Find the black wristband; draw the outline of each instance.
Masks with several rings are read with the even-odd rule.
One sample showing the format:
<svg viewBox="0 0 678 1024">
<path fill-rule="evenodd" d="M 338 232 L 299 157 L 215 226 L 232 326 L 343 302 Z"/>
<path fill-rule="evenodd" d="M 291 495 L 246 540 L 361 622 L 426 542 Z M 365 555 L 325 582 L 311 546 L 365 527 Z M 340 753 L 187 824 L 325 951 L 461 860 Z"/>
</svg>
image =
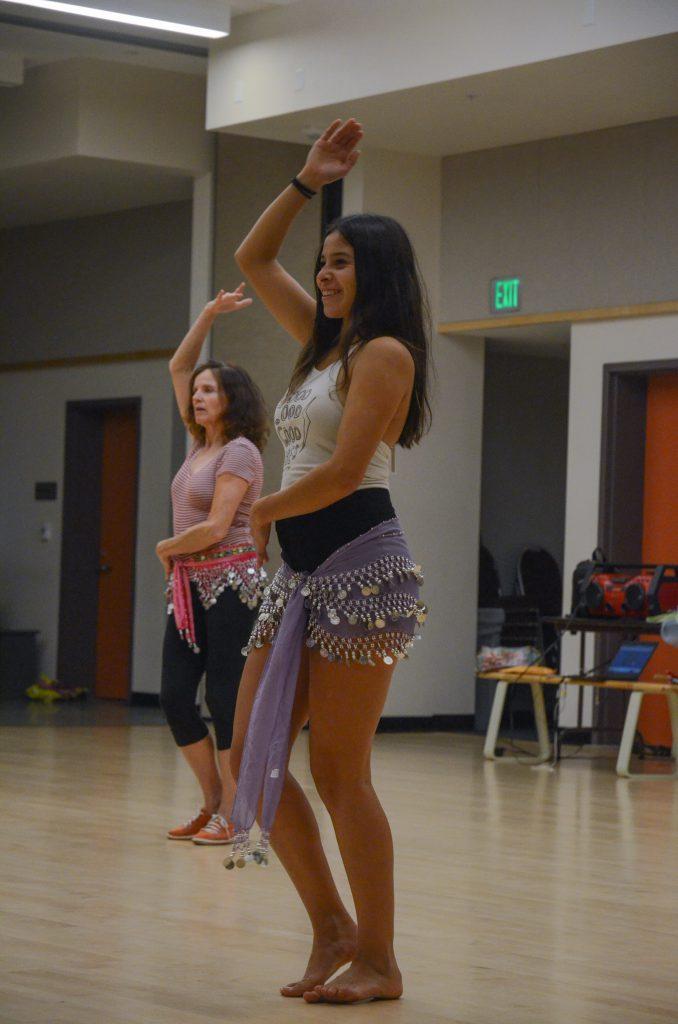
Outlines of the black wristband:
<svg viewBox="0 0 678 1024">
<path fill-rule="evenodd" d="M 289 182 L 299 193 L 307 199 L 310 199 L 318 193 L 300 182 L 296 176 Z"/>
</svg>

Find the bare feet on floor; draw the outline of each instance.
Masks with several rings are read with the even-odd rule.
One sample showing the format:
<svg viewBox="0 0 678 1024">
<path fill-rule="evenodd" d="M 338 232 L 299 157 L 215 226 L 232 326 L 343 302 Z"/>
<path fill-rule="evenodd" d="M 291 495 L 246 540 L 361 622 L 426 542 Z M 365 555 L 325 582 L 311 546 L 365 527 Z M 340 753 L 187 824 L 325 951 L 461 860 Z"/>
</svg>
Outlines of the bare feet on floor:
<svg viewBox="0 0 678 1024">
<path fill-rule="evenodd" d="M 350 918 L 345 924 L 333 931 L 331 935 L 315 937 L 305 974 L 300 980 L 287 984 L 279 990 L 284 997 L 302 997 L 306 993 L 325 982 L 333 973 L 346 964 L 351 962 L 356 950 L 357 928 Z"/>
<path fill-rule="evenodd" d="M 398 999 L 402 994 L 403 989 L 401 974 L 396 965 L 386 973 L 379 972 L 367 963 L 355 960 L 341 975 L 324 984 L 319 984 L 304 993 L 304 999 L 309 1002 L 354 1003 L 382 999 Z"/>
</svg>

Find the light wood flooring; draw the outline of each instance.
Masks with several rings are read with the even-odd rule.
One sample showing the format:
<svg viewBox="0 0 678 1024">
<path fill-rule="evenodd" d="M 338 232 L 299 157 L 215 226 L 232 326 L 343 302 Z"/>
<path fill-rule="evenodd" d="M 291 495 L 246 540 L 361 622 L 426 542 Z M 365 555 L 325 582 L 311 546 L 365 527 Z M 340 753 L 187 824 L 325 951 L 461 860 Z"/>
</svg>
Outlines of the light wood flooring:
<svg viewBox="0 0 678 1024">
<path fill-rule="evenodd" d="M 375 740 L 374 777 L 393 825 L 397 858 L 397 951 L 406 984 L 402 1001 L 353 1007 L 313 1006 L 279 997 L 276 987 L 301 973 L 310 940 L 306 920 L 279 864 L 225 873 L 221 863 L 226 850 L 165 841 L 164 830 L 188 817 L 198 802 L 192 781 L 164 726 L 141 725 L 91 728 L 0 728 L 2 943 L 0 954 L 0 1022 L 6 1024 L 278 1024 L 355 1019 L 393 1024 L 672 1024 L 678 1021 L 678 786 L 668 779 L 617 780 L 613 756 L 565 760 L 555 772 L 505 762 L 483 763 L 480 737 L 446 734 L 383 734 Z M 312 793 L 303 735 L 293 756 L 296 772 Z M 333 864 L 339 863 L 327 815 L 314 799 Z"/>
</svg>

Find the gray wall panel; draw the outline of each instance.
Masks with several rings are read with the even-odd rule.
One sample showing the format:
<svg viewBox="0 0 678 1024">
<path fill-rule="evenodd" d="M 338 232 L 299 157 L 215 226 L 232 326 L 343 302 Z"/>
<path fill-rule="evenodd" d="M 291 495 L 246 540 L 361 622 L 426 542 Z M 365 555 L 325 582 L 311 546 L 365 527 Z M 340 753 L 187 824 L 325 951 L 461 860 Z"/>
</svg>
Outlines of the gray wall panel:
<svg viewBox="0 0 678 1024">
<path fill-rule="evenodd" d="M 303 166 L 309 146 L 223 135 L 218 138 L 214 271 L 216 288 L 232 289 L 242 278 L 233 256 L 235 250 L 259 215 Z M 275 406 L 287 387 L 300 348 L 275 321 L 258 298 L 254 296 L 254 305 L 241 314 L 232 314 L 220 319 L 213 330 L 213 350 L 215 357 L 240 364 L 248 370 L 261 388 L 272 418 Z M 320 196 L 306 205 L 292 227 L 281 252 L 281 262 L 291 274 L 312 292 L 314 256 L 320 240 Z M 282 447 L 273 430 L 264 456 L 265 474 L 264 491 L 268 492 L 279 489 L 283 455 Z"/>
<path fill-rule="evenodd" d="M 170 347 L 182 337 L 188 323 L 191 249 L 191 202 L 180 202 L 140 208 L 103 215 L 5 230 L 0 235 L 0 362 L 19 362 L 129 352 Z"/>
<path fill-rule="evenodd" d="M 675 272 L 675 255 L 678 245 L 678 118 L 674 118 L 515 146 L 448 157 L 443 162 L 443 224 L 441 290 L 441 320 L 450 321 L 488 317 L 489 280 L 496 276 L 519 275 L 523 281 L 522 313 L 531 313 L 662 301 L 678 297 Z"/>
</svg>

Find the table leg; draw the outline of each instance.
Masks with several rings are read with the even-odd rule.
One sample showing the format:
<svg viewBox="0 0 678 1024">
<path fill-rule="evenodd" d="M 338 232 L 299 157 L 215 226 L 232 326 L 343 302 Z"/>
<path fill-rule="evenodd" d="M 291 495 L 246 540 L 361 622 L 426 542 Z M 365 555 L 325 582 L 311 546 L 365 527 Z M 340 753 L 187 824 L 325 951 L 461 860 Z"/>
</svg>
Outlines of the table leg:
<svg viewBox="0 0 678 1024">
<path fill-rule="evenodd" d="M 502 681 L 498 681 L 496 687 L 486 737 L 483 754 L 486 759 L 494 760 L 498 736 L 507 692 L 509 683 Z"/>
<path fill-rule="evenodd" d="M 534 764 L 542 764 L 548 761 L 551 756 L 551 746 L 549 738 L 543 690 L 543 685 L 538 683 L 531 683 L 530 686 L 533 701 L 536 727 L 539 745 L 539 755 L 535 760 Z"/>
<path fill-rule="evenodd" d="M 560 745 L 561 731 L 559 719 L 560 715 L 561 702 L 565 700 L 565 685 L 561 683 L 558 687 L 554 713 L 553 746 L 554 744 L 553 755 L 553 764 L 557 765 L 560 759 Z"/>
<path fill-rule="evenodd" d="M 631 776 L 629 765 L 641 705 L 644 694 L 639 691 L 633 691 L 630 695 L 626 713 L 622 737 L 617 760 L 616 771 L 619 776 L 630 778 Z"/>
<path fill-rule="evenodd" d="M 579 672 L 580 676 L 586 676 L 586 632 L 582 631 L 580 637 L 580 663 Z M 583 699 L 584 701 L 583 687 L 579 687 L 577 697 L 577 728 L 582 728 L 583 720 Z"/>
</svg>

